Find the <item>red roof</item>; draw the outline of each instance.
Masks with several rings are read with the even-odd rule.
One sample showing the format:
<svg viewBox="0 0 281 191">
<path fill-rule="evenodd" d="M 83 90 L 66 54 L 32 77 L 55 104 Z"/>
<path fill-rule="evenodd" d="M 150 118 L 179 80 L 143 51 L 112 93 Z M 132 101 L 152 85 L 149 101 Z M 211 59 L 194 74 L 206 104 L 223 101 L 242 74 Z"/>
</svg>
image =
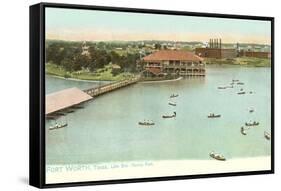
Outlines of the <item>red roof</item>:
<svg viewBox="0 0 281 191">
<path fill-rule="evenodd" d="M 157 75 L 161 73 L 161 69 L 159 68 L 146 68 L 146 71 L 148 71 L 154 74 L 155 75 Z"/>
<path fill-rule="evenodd" d="M 180 61 L 178 60 L 185 61 L 200 61 L 204 60 L 200 57 L 196 55 L 191 52 L 186 51 L 182 50 L 162 50 L 153 53 L 143 58 L 144 61 L 158 61 L 169 60 L 173 60 Z"/>
</svg>

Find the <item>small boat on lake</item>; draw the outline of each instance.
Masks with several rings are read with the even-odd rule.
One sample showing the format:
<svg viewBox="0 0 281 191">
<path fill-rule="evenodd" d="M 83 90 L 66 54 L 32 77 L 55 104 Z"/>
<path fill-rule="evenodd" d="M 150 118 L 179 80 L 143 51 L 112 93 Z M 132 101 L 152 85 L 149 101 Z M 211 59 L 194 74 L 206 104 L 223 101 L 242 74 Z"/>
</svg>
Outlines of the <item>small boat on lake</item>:
<svg viewBox="0 0 281 191">
<path fill-rule="evenodd" d="M 218 89 L 226 89 L 228 87 L 224 86 L 219 86 Z"/>
<path fill-rule="evenodd" d="M 171 115 L 163 115 L 162 118 L 175 118 L 176 116 L 176 112 L 172 112 L 175 114 Z"/>
<path fill-rule="evenodd" d="M 241 91 L 241 92 L 236 93 L 239 95 L 247 94 L 246 93 L 245 91 Z"/>
<path fill-rule="evenodd" d="M 226 161 L 226 159 L 223 155 L 215 153 L 213 151 L 208 155 L 211 157 L 217 160 L 222 161 Z"/>
<path fill-rule="evenodd" d="M 264 137 L 268 140 L 272 139 L 271 138 L 270 134 L 268 132 L 264 131 Z"/>
<path fill-rule="evenodd" d="M 208 118 L 218 118 L 222 116 L 219 114 L 210 113 L 208 116 Z"/>
<path fill-rule="evenodd" d="M 170 98 L 174 98 L 180 96 L 177 94 L 174 94 L 170 95 Z"/>
<path fill-rule="evenodd" d="M 169 102 L 168 104 L 172 106 L 176 106 L 176 103 L 174 102 Z"/>
<path fill-rule="evenodd" d="M 246 121 L 245 125 L 248 126 L 258 126 L 259 124 L 259 122 L 253 121 L 255 122 L 251 122 L 247 123 Z"/>
<path fill-rule="evenodd" d="M 237 85 L 244 85 L 244 83 L 242 82 L 238 82 Z"/>
<path fill-rule="evenodd" d="M 236 79 L 232 79 L 232 82 L 238 82 L 240 81 Z"/>
<path fill-rule="evenodd" d="M 254 112 L 254 109 L 250 109 L 249 112 L 252 113 Z"/>
<path fill-rule="evenodd" d="M 69 124 L 65 123 L 60 124 L 56 123 L 55 125 L 49 127 L 49 130 L 53 130 L 62 128 L 67 126 Z"/>
<path fill-rule="evenodd" d="M 140 125 L 149 126 L 155 125 L 155 123 L 151 121 L 152 122 L 146 121 L 142 122 L 137 123 Z"/>
<path fill-rule="evenodd" d="M 244 127 L 242 125 L 240 132 L 242 133 L 240 134 L 247 135 L 247 133 Z"/>
</svg>

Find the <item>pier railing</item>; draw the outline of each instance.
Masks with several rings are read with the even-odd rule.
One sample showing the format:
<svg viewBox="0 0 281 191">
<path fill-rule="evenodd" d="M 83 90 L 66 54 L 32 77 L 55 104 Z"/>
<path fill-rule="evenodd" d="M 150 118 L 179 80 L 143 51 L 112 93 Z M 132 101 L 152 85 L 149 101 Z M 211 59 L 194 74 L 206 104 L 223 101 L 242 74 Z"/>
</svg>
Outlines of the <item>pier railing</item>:
<svg viewBox="0 0 281 191">
<path fill-rule="evenodd" d="M 85 90 L 84 91 L 84 92 L 93 97 L 95 97 L 101 95 L 105 93 L 110 92 L 117 89 L 128 86 L 135 83 L 139 81 L 140 78 L 139 77 L 135 77 L 133 78 L 124 80 L 116 82 L 109 83 L 109 84 L 102 85 L 98 87 L 89 88 Z"/>
</svg>

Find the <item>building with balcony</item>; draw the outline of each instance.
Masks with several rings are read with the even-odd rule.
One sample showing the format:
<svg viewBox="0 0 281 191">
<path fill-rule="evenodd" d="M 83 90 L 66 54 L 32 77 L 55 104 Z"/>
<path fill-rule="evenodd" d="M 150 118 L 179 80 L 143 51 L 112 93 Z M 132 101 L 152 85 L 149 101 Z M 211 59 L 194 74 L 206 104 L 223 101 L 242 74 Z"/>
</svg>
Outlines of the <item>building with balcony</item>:
<svg viewBox="0 0 281 191">
<path fill-rule="evenodd" d="M 205 63 L 204 63 L 202 58 L 196 55 L 191 52 L 180 50 L 160 50 L 142 58 L 141 63 L 142 68 L 144 76 L 155 77 L 169 75 L 192 76 L 205 76 Z"/>
</svg>

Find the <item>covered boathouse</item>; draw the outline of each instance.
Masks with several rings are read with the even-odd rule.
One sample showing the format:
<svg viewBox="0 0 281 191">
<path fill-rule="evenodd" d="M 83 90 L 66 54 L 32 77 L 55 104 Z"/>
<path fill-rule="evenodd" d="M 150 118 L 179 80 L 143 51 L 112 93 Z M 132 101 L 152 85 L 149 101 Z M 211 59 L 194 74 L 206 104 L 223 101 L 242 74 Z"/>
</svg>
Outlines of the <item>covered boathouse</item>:
<svg viewBox="0 0 281 191">
<path fill-rule="evenodd" d="M 56 112 L 61 111 L 68 108 L 82 103 L 92 99 L 94 97 L 92 97 L 83 91 L 79 89 L 74 87 L 75 88 L 71 88 L 63 90 L 49 94 L 46 97 L 45 105 L 46 105 L 45 109 L 45 113 L 46 115 L 50 115 Z"/>
<path fill-rule="evenodd" d="M 204 63 L 202 58 L 196 55 L 191 52 L 182 50 L 160 50 L 142 58 L 141 62 L 142 68 L 146 74 L 149 73 L 153 76 L 157 77 L 160 76 L 170 75 L 191 76 L 205 76 L 205 63 Z"/>
</svg>

